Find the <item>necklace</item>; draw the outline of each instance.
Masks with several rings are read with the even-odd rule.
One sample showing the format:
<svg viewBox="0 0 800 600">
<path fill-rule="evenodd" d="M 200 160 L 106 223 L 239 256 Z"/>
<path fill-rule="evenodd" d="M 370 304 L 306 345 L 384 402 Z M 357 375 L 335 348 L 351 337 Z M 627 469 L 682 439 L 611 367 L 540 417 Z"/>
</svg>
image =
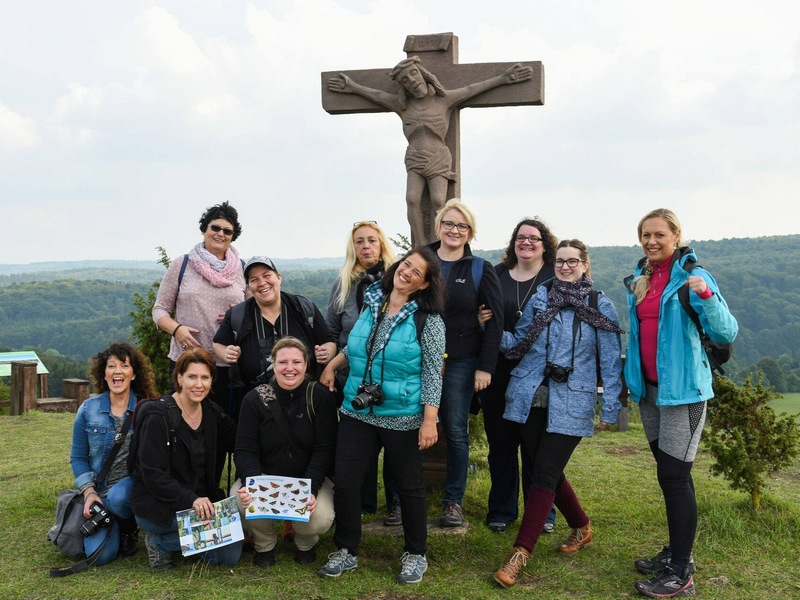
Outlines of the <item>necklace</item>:
<svg viewBox="0 0 800 600">
<path fill-rule="evenodd" d="M 538 276 L 538 272 L 531 280 L 529 287 L 523 298 L 520 303 L 519 293 L 520 289 L 519 281 L 516 281 L 516 297 L 518 308 L 515 314 L 517 318 L 521 317 L 523 308 L 532 292 L 535 288 L 536 280 Z"/>
<path fill-rule="evenodd" d="M 176 399 L 176 403 L 181 410 L 182 415 L 187 419 L 188 419 L 193 429 L 196 428 L 197 423 L 197 419 L 188 414 L 188 413 L 183 407 L 181 402 Z"/>
</svg>

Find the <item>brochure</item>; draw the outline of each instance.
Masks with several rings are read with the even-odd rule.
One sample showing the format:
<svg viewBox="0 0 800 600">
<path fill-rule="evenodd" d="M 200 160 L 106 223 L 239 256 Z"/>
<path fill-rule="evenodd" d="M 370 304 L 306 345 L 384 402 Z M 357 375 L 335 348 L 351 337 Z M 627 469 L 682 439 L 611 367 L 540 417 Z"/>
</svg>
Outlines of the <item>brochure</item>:
<svg viewBox="0 0 800 600">
<path fill-rule="evenodd" d="M 221 501 L 214 503 L 215 514 L 210 520 L 202 521 L 194 509 L 183 510 L 176 513 L 182 556 L 189 556 L 233 543 L 244 539 L 243 530 L 236 497 L 232 496 Z"/>
<path fill-rule="evenodd" d="M 307 508 L 307 504 L 311 496 L 311 484 L 310 479 L 303 479 L 281 476 L 262 475 L 260 476 L 247 478 L 247 489 L 252 498 L 252 502 L 245 513 L 245 519 L 269 519 L 290 520 L 307 522 L 310 517 Z"/>
</svg>

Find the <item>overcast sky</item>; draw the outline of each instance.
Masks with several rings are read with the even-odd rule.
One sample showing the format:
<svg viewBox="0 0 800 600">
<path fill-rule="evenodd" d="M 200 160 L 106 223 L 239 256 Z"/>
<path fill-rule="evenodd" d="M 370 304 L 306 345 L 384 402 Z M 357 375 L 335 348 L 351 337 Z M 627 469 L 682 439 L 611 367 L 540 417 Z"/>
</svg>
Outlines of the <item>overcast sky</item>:
<svg viewBox="0 0 800 600">
<path fill-rule="evenodd" d="M 0 202 L 4 223 L 0 263 L 88 259 L 156 259 L 155 245 L 163 245 L 171 256 L 184 253 L 201 239 L 196 223 L 206 207 L 228 199 L 239 211 L 244 233 L 235 245 L 244 257 L 262 253 L 277 257 L 342 256 L 348 230 L 355 220 L 376 219 L 389 234 L 407 233 L 403 155 L 406 143 L 396 114 L 330 116 L 320 108 L 320 71 L 391 67 L 405 56 L 402 50 L 406 35 L 452 31 L 459 37 L 460 63 L 541 60 L 545 68 L 545 106 L 463 110 L 462 115 L 462 197 L 478 214 L 477 249 L 501 248 L 520 217 L 539 214 L 560 238 L 579 237 L 591 246 L 636 244 L 636 222 L 650 209 L 665 205 L 676 211 L 690 240 L 800 233 L 800 1 L 588 1 L 274 0 L 76 1 L 0 0 Z"/>
</svg>

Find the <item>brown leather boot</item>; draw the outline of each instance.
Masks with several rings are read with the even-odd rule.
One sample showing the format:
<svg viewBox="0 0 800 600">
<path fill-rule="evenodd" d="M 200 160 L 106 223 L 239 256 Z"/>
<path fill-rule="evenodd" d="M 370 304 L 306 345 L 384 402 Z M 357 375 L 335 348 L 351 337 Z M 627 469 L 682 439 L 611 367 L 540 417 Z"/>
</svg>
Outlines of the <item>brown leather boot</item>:
<svg viewBox="0 0 800 600">
<path fill-rule="evenodd" d="M 589 522 L 584 527 L 572 529 L 572 531 L 566 540 L 559 546 L 559 551 L 568 554 L 573 554 L 591 542 L 593 538 L 591 527 Z"/>
<path fill-rule="evenodd" d="M 502 566 L 494 573 L 494 579 L 502 586 L 506 588 L 511 587 L 515 584 L 523 567 L 526 566 L 530 553 L 527 549 L 518 546 L 514 548 L 513 552 L 505 560 Z"/>
</svg>

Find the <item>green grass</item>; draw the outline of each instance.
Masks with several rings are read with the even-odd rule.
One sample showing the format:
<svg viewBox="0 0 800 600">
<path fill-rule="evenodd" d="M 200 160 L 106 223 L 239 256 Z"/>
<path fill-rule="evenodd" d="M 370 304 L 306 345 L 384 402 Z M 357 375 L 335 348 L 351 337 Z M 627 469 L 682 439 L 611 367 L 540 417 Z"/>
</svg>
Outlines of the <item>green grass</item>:
<svg viewBox="0 0 800 600">
<path fill-rule="evenodd" d="M 596 541 L 573 557 L 559 555 L 555 548 L 569 531 L 560 516 L 553 536 L 543 536 L 517 587 L 502 591 L 491 576 L 511 547 L 517 529 L 513 525 L 505 535 L 491 534 L 482 524 L 489 481 L 485 463 L 485 448 L 477 444 L 472 457 L 479 469 L 469 480 L 464 510 L 471 525 L 466 535 L 430 535 L 429 540 L 429 570 L 420 586 L 401 586 L 394 582 L 403 546 L 400 538 L 367 534 L 363 539 L 358 570 L 335 580 L 320 580 L 313 571 L 333 549 L 332 532 L 323 537 L 314 569 L 294 564 L 290 548 L 279 546 L 279 564 L 267 571 L 255 568 L 248 553 L 235 568 L 208 568 L 180 558 L 174 571 L 151 572 L 142 547 L 137 555 L 66 579 L 48 579 L 48 568 L 68 563 L 44 537 L 52 522 L 57 492 L 72 485 L 68 457 L 73 415 L 48 415 L 34 412 L 22 417 L 0 417 L 0 529 L 5 539 L 0 559 L 2 598 L 282 598 L 368 598 L 377 600 L 403 598 L 637 598 L 632 586 L 636 576 L 631 559 L 654 554 L 667 539 L 663 505 L 652 458 L 634 414 L 629 432 L 607 432 L 580 443 L 566 471 L 592 520 Z M 800 464 L 774 478 L 765 496 L 763 509 L 754 513 L 745 494 L 732 491 L 722 479 L 709 475 L 710 455 L 701 452 L 694 470 L 700 515 L 695 551 L 697 596 L 706 599 L 790 598 L 800 596 L 797 549 L 800 545 Z M 431 517 L 435 517 L 438 494 L 431 495 Z"/>
<path fill-rule="evenodd" d="M 800 415 L 800 393 L 784 393 L 782 398 L 778 398 L 770 402 L 770 406 L 779 414 L 782 412 L 795 415 Z"/>
</svg>

